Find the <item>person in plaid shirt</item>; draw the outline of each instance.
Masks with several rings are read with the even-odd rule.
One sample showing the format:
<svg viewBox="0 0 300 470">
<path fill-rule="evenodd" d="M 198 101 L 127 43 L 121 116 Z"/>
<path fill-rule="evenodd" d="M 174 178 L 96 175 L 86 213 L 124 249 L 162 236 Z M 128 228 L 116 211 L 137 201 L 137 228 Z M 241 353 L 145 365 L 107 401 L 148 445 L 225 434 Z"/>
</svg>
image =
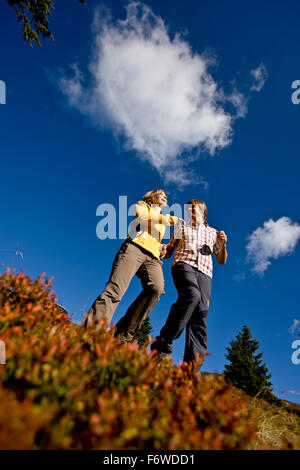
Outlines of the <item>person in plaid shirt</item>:
<svg viewBox="0 0 300 470">
<path fill-rule="evenodd" d="M 188 211 L 189 223 L 178 224 L 168 245 L 161 245 L 161 254 L 166 258 L 170 258 L 176 248 L 172 268 L 172 274 L 175 286 L 178 292 L 178 300 L 172 305 L 165 324 L 151 346 L 151 350 L 157 352 L 160 358 L 172 353 L 172 341 L 178 338 L 186 327 L 186 341 L 183 361 L 188 362 L 195 360 L 197 356 L 205 357 L 207 349 L 207 332 L 206 323 L 210 299 L 212 274 L 213 270 L 212 255 L 214 253 L 219 263 L 225 265 L 227 258 L 227 252 L 226 247 L 227 237 L 223 230 L 219 232 L 207 224 L 207 208 L 204 201 L 193 199 L 188 203 Z"/>
</svg>

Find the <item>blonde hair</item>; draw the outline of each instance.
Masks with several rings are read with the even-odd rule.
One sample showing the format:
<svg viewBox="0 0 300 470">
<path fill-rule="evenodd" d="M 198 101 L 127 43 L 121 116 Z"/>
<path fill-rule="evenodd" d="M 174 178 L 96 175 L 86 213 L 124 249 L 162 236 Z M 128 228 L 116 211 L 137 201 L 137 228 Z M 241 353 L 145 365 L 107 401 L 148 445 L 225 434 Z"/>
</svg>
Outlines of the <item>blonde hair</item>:
<svg viewBox="0 0 300 470">
<path fill-rule="evenodd" d="M 157 190 L 148 191 L 143 197 L 143 201 L 145 202 L 149 205 L 156 204 L 158 195 L 165 192 L 164 189 L 155 189 Z"/>
<path fill-rule="evenodd" d="M 201 205 L 203 207 L 201 207 L 204 211 L 204 219 L 206 222 L 207 216 L 207 207 L 205 202 L 201 200 L 193 199 L 189 201 L 188 204 L 189 205 L 195 206 L 197 204 Z"/>
</svg>

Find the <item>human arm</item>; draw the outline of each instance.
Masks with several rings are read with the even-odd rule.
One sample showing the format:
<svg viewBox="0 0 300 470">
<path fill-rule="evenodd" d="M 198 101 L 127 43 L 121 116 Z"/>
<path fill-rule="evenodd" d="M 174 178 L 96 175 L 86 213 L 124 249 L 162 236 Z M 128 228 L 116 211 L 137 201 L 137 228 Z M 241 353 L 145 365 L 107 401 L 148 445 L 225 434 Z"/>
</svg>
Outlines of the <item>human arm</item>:
<svg viewBox="0 0 300 470">
<path fill-rule="evenodd" d="M 178 218 L 169 214 L 165 214 L 155 213 L 155 211 L 149 211 L 149 207 L 144 201 L 140 201 L 135 205 L 135 210 L 136 218 L 138 218 L 138 222 L 143 225 L 148 227 L 152 223 L 157 223 L 168 226 L 172 226 L 177 224 Z"/>
<path fill-rule="evenodd" d="M 227 241 L 227 237 L 224 231 L 220 231 L 218 232 L 217 233 L 217 240 L 214 248 L 214 252 L 219 263 L 219 264 L 223 265 L 226 263 L 227 257 L 227 250 L 226 245 Z"/>
<path fill-rule="evenodd" d="M 179 242 L 182 237 L 182 229 L 184 221 L 181 219 L 179 219 L 181 223 L 177 225 L 168 244 L 164 245 L 160 245 L 162 246 L 162 251 L 166 259 L 170 258 L 177 247 L 177 246 Z"/>
</svg>

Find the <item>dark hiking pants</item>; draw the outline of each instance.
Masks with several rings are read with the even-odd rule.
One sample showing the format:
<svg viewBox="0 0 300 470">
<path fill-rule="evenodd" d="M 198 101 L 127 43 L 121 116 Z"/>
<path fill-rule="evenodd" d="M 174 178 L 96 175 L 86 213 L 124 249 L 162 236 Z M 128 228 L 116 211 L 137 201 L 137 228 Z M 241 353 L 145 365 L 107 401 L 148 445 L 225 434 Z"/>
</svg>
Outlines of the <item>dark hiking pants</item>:
<svg viewBox="0 0 300 470">
<path fill-rule="evenodd" d="M 136 331 L 140 328 L 158 301 L 160 297 L 164 292 L 164 281 L 162 269 L 162 262 L 156 258 L 149 252 L 126 240 L 121 246 L 115 258 L 112 268 L 111 274 L 104 290 L 94 302 L 88 313 L 85 326 L 87 326 L 95 319 L 99 320 L 104 317 L 109 323 L 112 319 L 114 312 L 127 289 L 135 273 L 141 279 L 142 291 L 128 309 L 126 313 L 119 321 L 116 326 L 116 335 L 121 334 L 124 340 L 131 340 Z"/>
<path fill-rule="evenodd" d="M 211 278 L 194 267 L 183 261 L 178 261 L 172 268 L 172 274 L 175 286 L 178 293 L 178 299 L 171 307 L 170 312 L 165 324 L 161 330 L 160 334 L 152 344 L 151 349 L 154 349 L 163 354 L 170 354 L 172 351 L 172 342 L 180 336 L 186 327 L 186 341 L 184 355 L 184 361 L 189 362 L 195 359 L 196 352 L 200 356 L 204 355 L 207 349 L 207 332 L 206 323 L 211 292 Z"/>
</svg>

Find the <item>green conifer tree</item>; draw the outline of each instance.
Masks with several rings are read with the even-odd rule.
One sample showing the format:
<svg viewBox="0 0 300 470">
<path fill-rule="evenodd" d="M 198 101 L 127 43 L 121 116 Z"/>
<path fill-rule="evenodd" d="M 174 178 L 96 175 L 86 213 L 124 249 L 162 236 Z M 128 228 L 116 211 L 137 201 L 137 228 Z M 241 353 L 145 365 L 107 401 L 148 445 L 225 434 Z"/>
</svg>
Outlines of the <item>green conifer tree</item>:
<svg viewBox="0 0 300 470">
<path fill-rule="evenodd" d="M 257 340 L 253 339 L 249 328 L 244 324 L 242 332 L 238 333 L 236 340 L 231 340 L 230 347 L 226 347 L 227 353 L 225 357 L 231 362 L 225 366 L 225 374 L 226 380 L 230 381 L 235 386 L 251 396 L 255 396 L 259 393 L 262 398 L 271 399 L 272 395 L 272 385 L 269 380 L 271 377 L 265 364 L 262 364 L 262 353 L 255 355 L 256 350 L 259 348 L 259 344 Z"/>
<path fill-rule="evenodd" d="M 133 340 L 137 341 L 139 345 L 140 346 L 141 346 L 145 345 L 149 335 L 151 334 L 152 328 L 149 317 L 147 317 L 144 321 L 141 327 L 135 334 L 133 338 Z"/>
<path fill-rule="evenodd" d="M 13 7 L 17 15 L 17 20 L 22 23 L 23 26 L 21 32 L 25 41 L 32 47 L 32 43 L 35 43 L 41 46 L 40 37 L 44 38 L 49 37 L 53 40 L 53 36 L 49 28 L 49 16 L 54 9 L 54 0 L 7 0 L 8 5 Z M 80 3 L 85 4 L 85 0 L 79 0 Z"/>
</svg>

